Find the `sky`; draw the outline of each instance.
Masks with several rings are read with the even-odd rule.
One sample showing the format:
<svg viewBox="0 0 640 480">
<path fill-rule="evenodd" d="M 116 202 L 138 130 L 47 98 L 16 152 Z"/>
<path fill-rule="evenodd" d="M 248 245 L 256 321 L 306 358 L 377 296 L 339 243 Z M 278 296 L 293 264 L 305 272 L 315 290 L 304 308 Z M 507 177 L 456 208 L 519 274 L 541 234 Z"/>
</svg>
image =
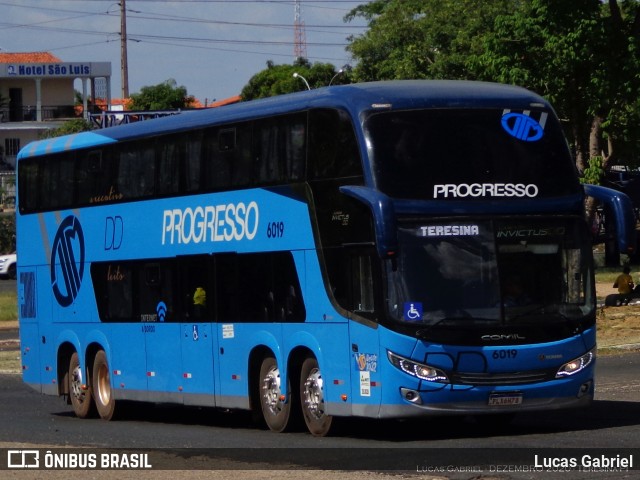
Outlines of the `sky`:
<svg viewBox="0 0 640 480">
<path fill-rule="evenodd" d="M 124 0 L 126 9 L 128 75 L 129 93 L 138 93 L 142 87 L 154 85 L 173 79 L 204 104 L 238 95 L 253 75 L 265 69 L 268 61 L 278 64 L 292 64 L 294 60 L 294 39 L 295 1 L 287 0 Z M 121 67 L 121 27 L 120 0 L 0 0 L 0 51 L 7 53 L 18 52 L 49 52 L 66 62 L 111 62 L 112 69 L 111 84 L 111 98 L 122 98 Z M 360 18 L 346 24 L 344 17 L 351 9 L 368 1 L 330 0 L 300 0 L 300 17 L 304 25 L 307 57 L 310 62 L 332 63 L 337 68 L 355 64 L 345 49 L 350 35 L 357 36 L 365 32 L 366 23 Z"/>
</svg>

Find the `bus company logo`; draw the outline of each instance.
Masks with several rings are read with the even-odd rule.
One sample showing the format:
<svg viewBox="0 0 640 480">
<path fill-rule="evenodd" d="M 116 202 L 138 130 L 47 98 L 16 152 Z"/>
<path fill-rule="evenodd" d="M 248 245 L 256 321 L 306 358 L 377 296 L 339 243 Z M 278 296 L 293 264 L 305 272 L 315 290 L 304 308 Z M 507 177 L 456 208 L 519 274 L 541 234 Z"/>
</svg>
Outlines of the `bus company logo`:
<svg viewBox="0 0 640 480">
<path fill-rule="evenodd" d="M 77 296 L 83 279 L 85 258 L 85 246 L 83 230 L 78 219 L 71 214 L 61 222 L 54 239 L 52 247 L 51 260 L 51 282 L 54 295 L 59 304 L 64 307 L 71 305 Z"/>
<path fill-rule="evenodd" d="M 188 244 L 197 244 L 211 242 L 225 242 L 247 240 L 253 240 L 258 230 L 259 218 L 259 210 L 257 202 L 253 201 L 247 204 L 242 202 L 216 205 L 197 206 L 193 208 L 165 210 L 163 214 L 162 234 L 161 245 Z"/>
<path fill-rule="evenodd" d="M 434 184 L 433 189 L 433 198 L 456 198 L 479 197 L 516 197 L 521 198 L 526 197 L 533 198 L 537 196 L 539 192 L 538 185 L 532 184 L 494 183 L 496 184 L 484 183 L 474 183 L 472 184 Z"/>
<path fill-rule="evenodd" d="M 503 129 L 510 135 L 520 140 L 531 142 L 537 141 L 541 139 L 543 135 L 543 126 L 534 119 L 527 115 L 519 113 L 508 113 L 503 116 L 501 121 Z"/>
</svg>

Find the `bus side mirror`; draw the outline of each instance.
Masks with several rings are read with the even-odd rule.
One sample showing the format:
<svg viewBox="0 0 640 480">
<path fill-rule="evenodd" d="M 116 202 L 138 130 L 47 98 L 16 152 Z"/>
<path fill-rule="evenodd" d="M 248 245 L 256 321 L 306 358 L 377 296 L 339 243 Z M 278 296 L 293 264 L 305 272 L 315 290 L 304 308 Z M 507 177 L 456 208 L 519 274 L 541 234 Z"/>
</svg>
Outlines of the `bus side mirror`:
<svg viewBox="0 0 640 480">
<path fill-rule="evenodd" d="M 607 206 L 609 211 L 614 215 L 613 219 L 620 252 L 633 253 L 636 245 L 636 221 L 631 200 L 627 195 L 619 191 L 598 185 L 584 184 L 585 194 L 594 198 L 600 201 Z"/>
</svg>

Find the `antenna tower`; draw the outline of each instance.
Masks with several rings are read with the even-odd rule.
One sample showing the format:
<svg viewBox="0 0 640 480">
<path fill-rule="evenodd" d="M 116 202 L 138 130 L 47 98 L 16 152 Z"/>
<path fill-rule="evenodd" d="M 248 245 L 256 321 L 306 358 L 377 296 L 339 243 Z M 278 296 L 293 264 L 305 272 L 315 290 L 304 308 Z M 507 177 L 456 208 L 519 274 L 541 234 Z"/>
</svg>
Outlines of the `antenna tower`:
<svg viewBox="0 0 640 480">
<path fill-rule="evenodd" d="M 307 58 L 307 52 L 304 22 L 301 18 L 301 0 L 295 0 L 294 11 L 294 60 L 297 60 L 301 58 Z"/>
</svg>

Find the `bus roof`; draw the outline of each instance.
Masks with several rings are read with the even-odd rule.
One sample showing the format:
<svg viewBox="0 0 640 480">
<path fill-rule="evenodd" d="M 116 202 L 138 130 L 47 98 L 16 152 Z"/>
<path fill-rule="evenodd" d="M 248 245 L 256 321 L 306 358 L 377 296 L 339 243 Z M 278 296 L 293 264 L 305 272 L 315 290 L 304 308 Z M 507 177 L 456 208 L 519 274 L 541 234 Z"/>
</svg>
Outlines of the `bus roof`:
<svg viewBox="0 0 640 480">
<path fill-rule="evenodd" d="M 30 143 L 21 150 L 18 159 L 83 148 L 88 148 L 128 140 L 201 128 L 211 125 L 229 123 L 315 108 L 329 107 L 346 109 L 357 119 L 362 112 L 378 109 L 451 108 L 508 108 L 512 109 L 551 108 L 543 98 L 532 92 L 520 87 L 495 83 L 451 80 L 399 80 L 393 81 L 361 83 L 328 87 L 278 96 L 221 107 L 194 111 L 185 111 L 180 114 L 99 130 L 63 136 Z"/>
</svg>

